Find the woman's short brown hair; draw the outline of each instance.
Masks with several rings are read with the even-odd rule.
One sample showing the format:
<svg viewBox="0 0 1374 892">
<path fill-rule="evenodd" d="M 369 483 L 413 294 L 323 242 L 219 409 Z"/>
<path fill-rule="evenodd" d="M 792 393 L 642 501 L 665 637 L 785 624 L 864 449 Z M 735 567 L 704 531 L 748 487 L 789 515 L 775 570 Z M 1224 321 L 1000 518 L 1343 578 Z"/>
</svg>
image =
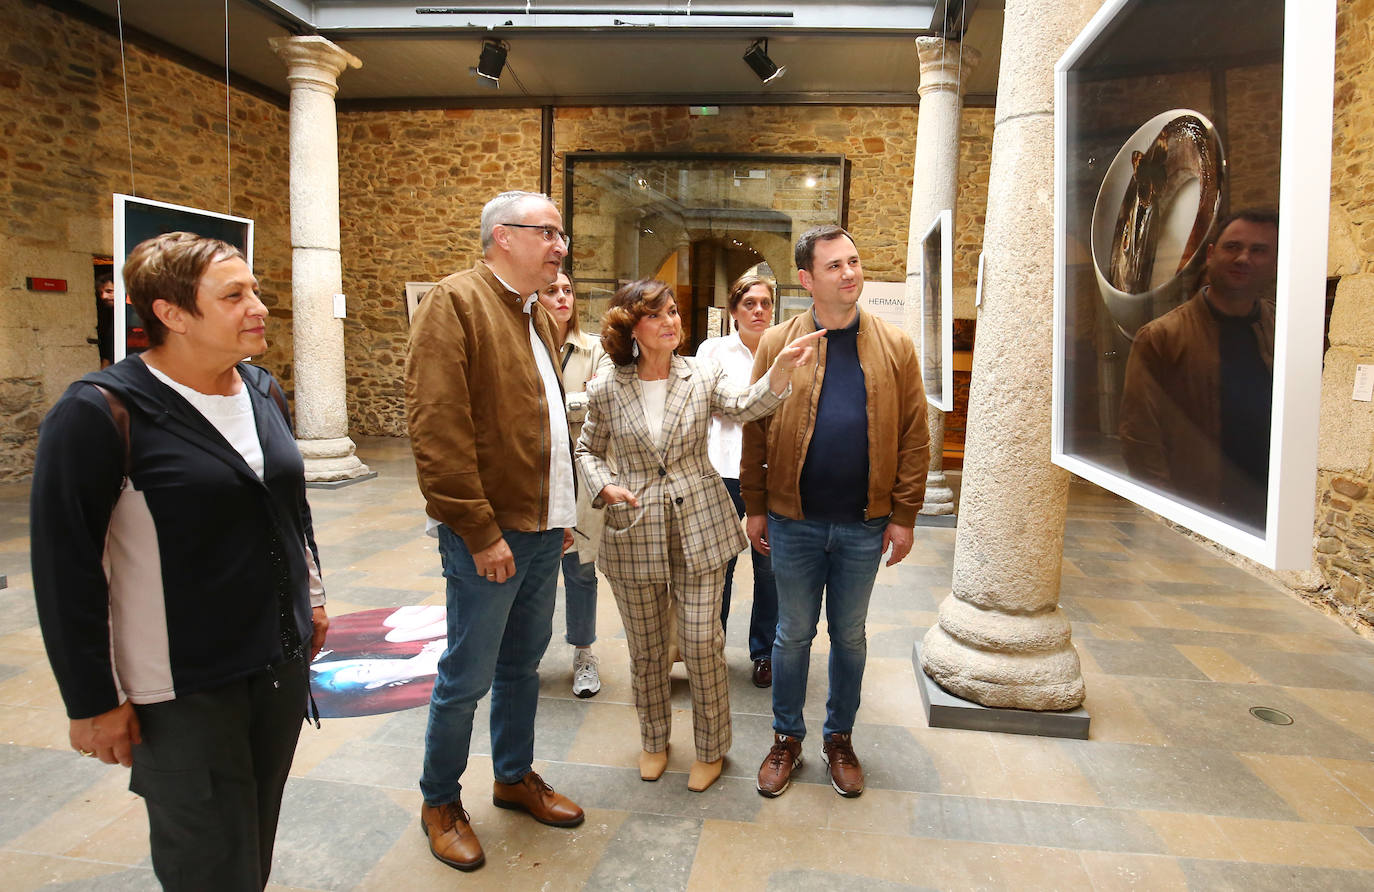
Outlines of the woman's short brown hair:
<svg viewBox="0 0 1374 892">
<path fill-rule="evenodd" d="M 153 311 L 153 303 L 161 298 L 198 318 L 199 314 L 196 299 L 198 285 L 205 271 L 211 263 L 236 257 L 243 258 L 242 252 L 230 243 L 185 232 L 170 232 L 141 242 L 130 253 L 122 269 L 126 293 L 143 322 L 150 346 L 157 347 L 165 341 L 167 329 Z"/>
<path fill-rule="evenodd" d="M 772 278 L 757 274 L 745 274 L 739 278 L 731 285 L 728 295 L 728 313 L 732 319 L 744 296 L 751 288 L 757 285 L 763 285 L 768 289 L 770 301 L 776 301 L 776 283 Z"/>
<path fill-rule="evenodd" d="M 654 279 L 642 279 L 630 283 L 620 288 L 611 299 L 608 308 L 603 317 L 602 342 L 603 349 L 616 365 L 623 366 L 635 361 L 632 333 L 639 321 L 647 314 L 661 310 L 669 300 L 675 300 L 675 294 L 671 286 L 662 281 Z"/>
</svg>

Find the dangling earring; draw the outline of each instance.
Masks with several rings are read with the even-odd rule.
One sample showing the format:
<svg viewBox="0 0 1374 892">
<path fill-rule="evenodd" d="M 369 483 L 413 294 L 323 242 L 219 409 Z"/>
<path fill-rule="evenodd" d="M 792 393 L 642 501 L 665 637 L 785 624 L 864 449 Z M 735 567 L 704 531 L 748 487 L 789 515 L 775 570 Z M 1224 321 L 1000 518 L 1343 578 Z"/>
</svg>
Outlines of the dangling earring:
<svg viewBox="0 0 1374 892">
<path fill-rule="evenodd" d="M 639 345 L 636 339 L 632 339 L 632 358 L 638 358 L 640 354 L 640 350 Z"/>
</svg>

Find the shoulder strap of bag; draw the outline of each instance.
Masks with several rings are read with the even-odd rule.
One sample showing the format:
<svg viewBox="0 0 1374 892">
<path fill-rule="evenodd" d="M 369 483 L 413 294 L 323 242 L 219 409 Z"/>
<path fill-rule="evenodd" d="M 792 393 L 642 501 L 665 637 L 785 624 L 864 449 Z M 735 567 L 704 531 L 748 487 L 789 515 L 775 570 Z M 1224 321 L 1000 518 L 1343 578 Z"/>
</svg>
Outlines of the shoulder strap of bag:
<svg viewBox="0 0 1374 892">
<path fill-rule="evenodd" d="M 122 400 L 111 391 L 98 384 L 91 384 L 105 399 L 110 410 L 116 427 L 120 434 L 123 448 L 123 478 L 120 485 L 121 492 L 131 472 L 130 419 L 128 411 Z"/>
</svg>

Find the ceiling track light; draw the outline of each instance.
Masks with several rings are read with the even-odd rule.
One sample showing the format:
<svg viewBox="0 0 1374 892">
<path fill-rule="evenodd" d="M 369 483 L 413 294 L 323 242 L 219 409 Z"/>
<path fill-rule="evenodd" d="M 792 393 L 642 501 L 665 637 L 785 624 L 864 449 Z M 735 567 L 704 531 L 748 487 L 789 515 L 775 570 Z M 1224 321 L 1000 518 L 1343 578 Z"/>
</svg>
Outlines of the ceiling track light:
<svg viewBox="0 0 1374 892">
<path fill-rule="evenodd" d="M 758 38 L 749 48 L 742 58 L 765 85 L 786 73 L 786 67 L 777 65 L 768 55 L 768 38 Z"/>
<path fill-rule="evenodd" d="M 494 87 L 499 87 L 499 81 L 506 63 L 509 47 L 504 41 L 493 39 L 485 39 L 483 43 L 477 67 L 469 69 L 472 75 Z"/>
</svg>

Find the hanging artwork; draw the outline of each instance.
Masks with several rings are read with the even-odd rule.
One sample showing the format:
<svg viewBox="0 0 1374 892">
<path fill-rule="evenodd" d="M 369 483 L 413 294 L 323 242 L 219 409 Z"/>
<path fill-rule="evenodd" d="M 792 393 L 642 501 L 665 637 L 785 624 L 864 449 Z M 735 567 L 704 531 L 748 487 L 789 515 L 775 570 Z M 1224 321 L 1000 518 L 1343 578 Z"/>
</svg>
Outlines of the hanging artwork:
<svg viewBox="0 0 1374 892">
<path fill-rule="evenodd" d="M 925 233 L 921 245 L 921 279 L 920 288 L 921 332 L 920 351 L 924 385 L 928 402 L 935 408 L 945 412 L 953 410 L 953 231 L 952 212 L 947 209 L 940 212 Z"/>
<path fill-rule="evenodd" d="M 1053 462 L 1249 558 L 1275 568 L 1302 568 L 1310 564 L 1329 203 L 1335 6 L 1333 0 L 1108 0 L 1056 66 L 1054 415 Z"/>
<path fill-rule="evenodd" d="M 141 242 L 164 233 L 182 231 L 227 242 L 240 250 L 251 269 L 253 254 L 253 220 L 116 193 L 114 197 L 114 259 L 113 268 L 115 287 L 114 320 L 114 357 L 117 362 L 130 352 L 140 352 L 148 347 L 142 321 L 126 298 L 122 270 L 129 253 Z"/>
</svg>

